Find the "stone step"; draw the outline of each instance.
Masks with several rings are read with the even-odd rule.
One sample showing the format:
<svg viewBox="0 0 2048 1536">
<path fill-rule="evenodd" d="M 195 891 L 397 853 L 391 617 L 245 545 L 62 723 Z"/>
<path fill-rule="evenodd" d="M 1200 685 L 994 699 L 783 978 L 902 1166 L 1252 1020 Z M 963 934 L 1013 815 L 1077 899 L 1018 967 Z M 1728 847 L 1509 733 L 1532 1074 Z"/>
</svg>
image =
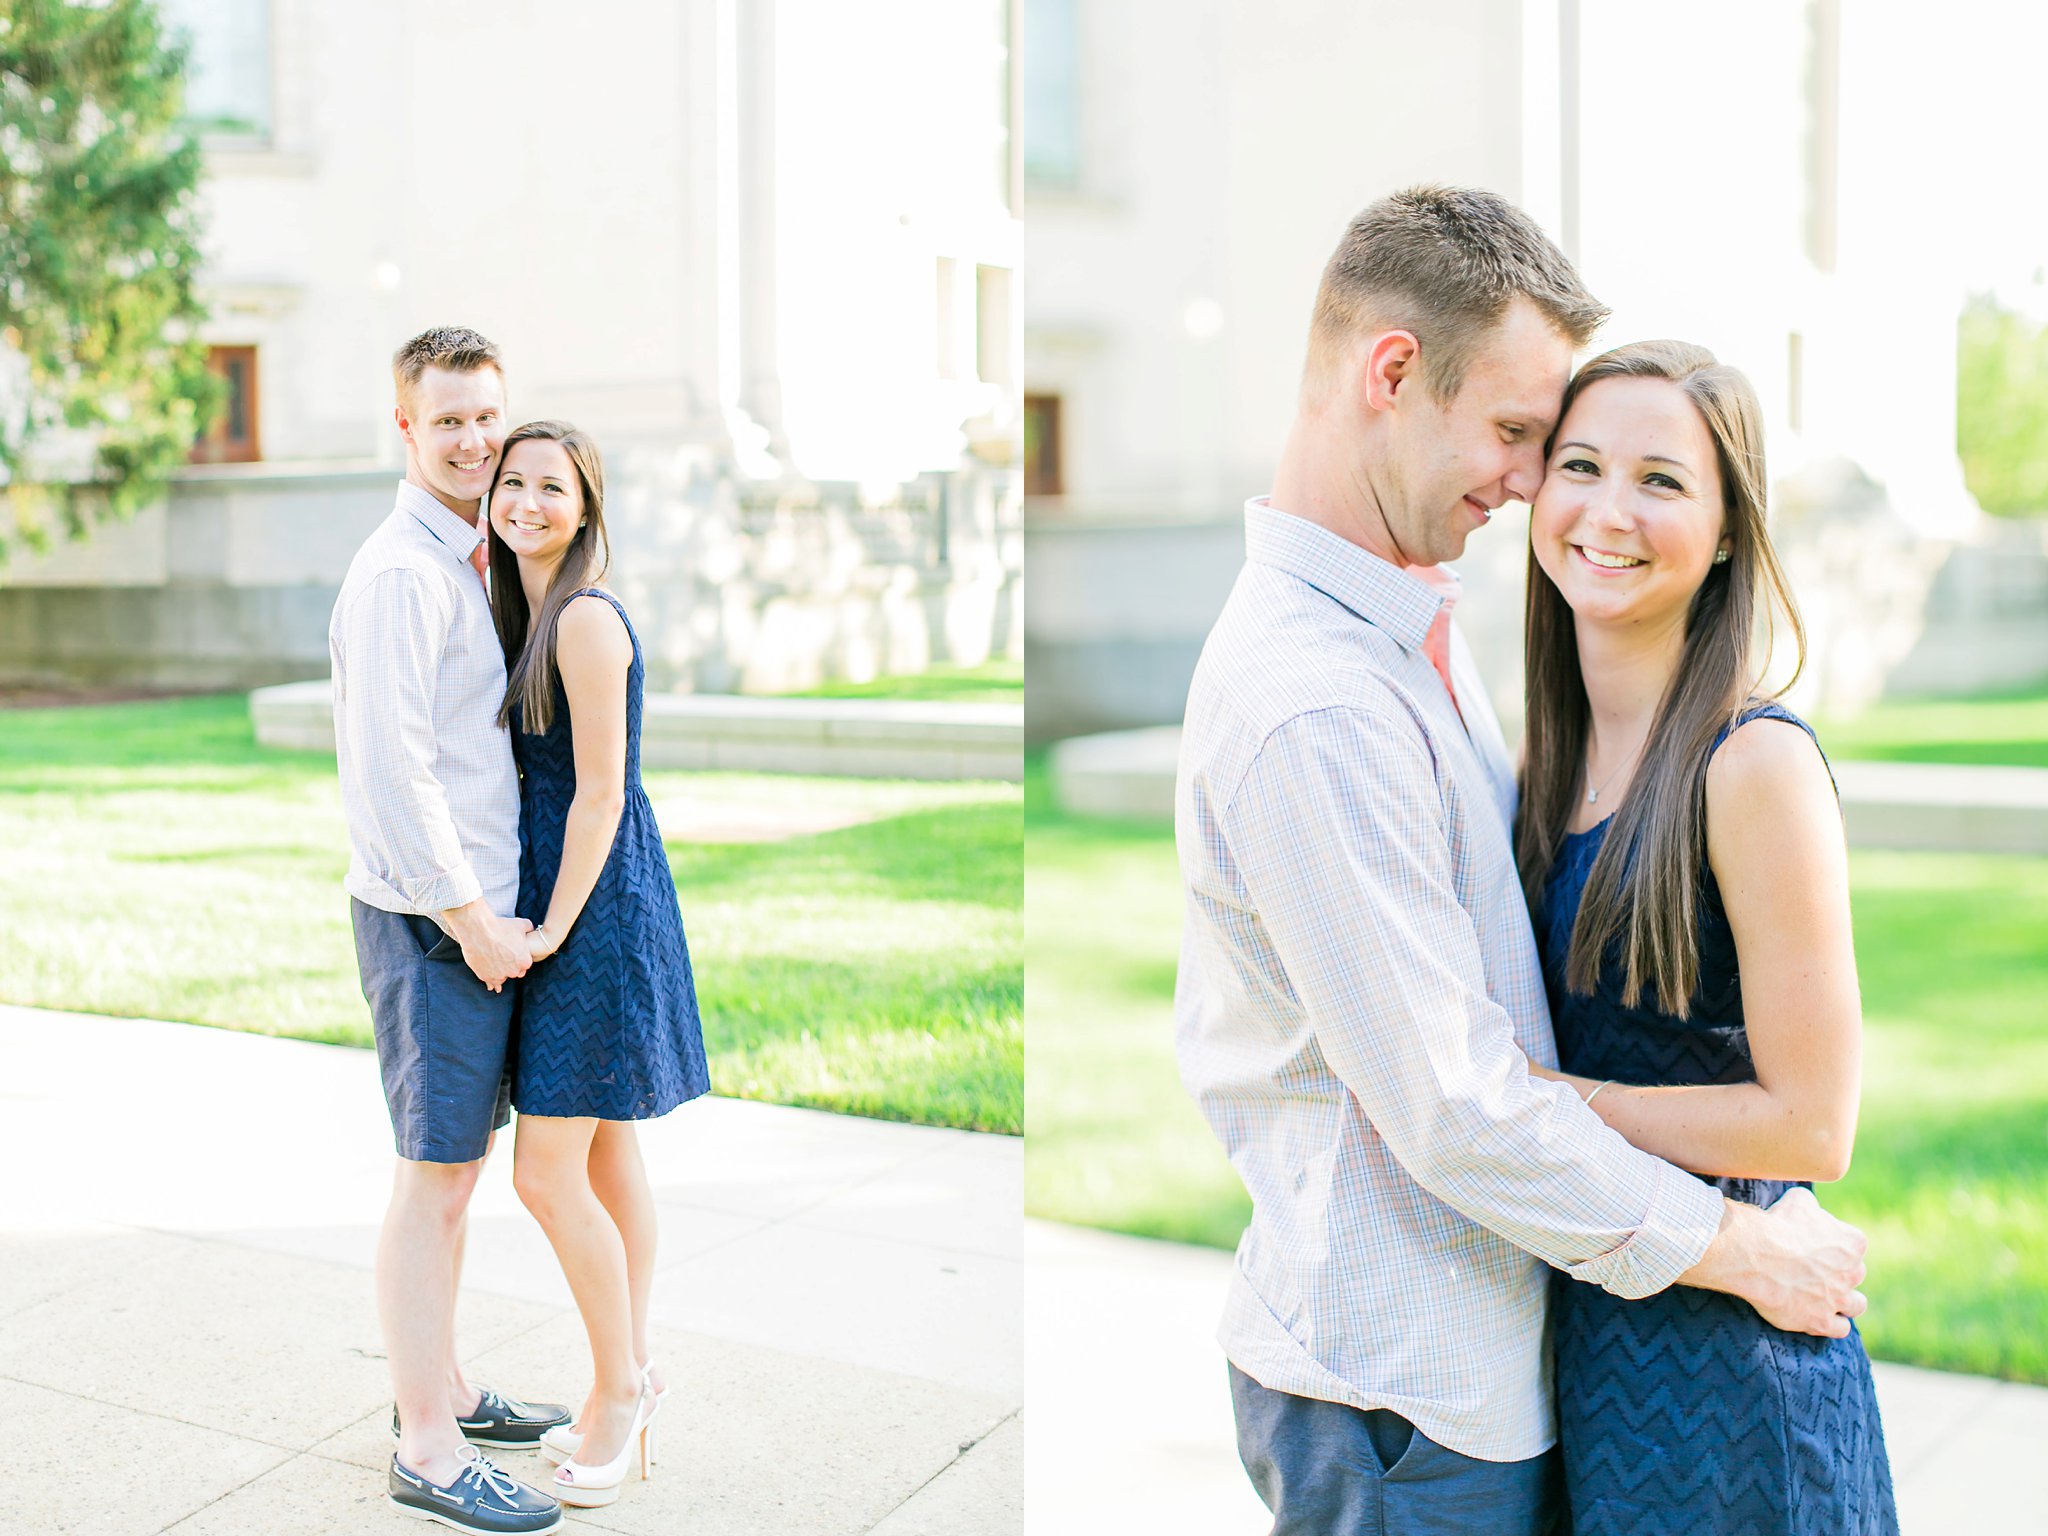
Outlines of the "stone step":
<svg viewBox="0 0 2048 1536">
<path fill-rule="evenodd" d="M 1019 705 L 660 694 L 647 694 L 643 708 L 642 763 L 646 769 L 708 769 L 933 780 L 984 779 L 1022 781 L 1023 707 Z M 330 682 L 325 679 L 257 689 L 249 697 L 258 742 L 266 746 L 313 751 L 334 751 Z"/>
<path fill-rule="evenodd" d="M 1967 852 L 2017 853 L 2048 857 L 2048 769 L 1914 763 L 1839 761 L 1833 767 L 1842 798 L 1850 843 L 1856 847 Z M 1105 818 L 1171 820 L 1180 728 L 1163 726 L 1076 737 L 1059 743 L 1050 752 L 1049 767 L 1055 799 L 1071 813 Z"/>
</svg>

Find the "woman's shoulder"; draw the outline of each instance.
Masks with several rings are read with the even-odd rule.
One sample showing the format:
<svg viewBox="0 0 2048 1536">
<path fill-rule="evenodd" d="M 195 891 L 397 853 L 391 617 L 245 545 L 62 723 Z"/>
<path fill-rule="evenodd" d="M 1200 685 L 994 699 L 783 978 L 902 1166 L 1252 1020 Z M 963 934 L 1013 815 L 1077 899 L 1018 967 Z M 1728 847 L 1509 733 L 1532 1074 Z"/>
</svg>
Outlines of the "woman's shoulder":
<svg viewBox="0 0 2048 1536">
<path fill-rule="evenodd" d="M 569 599 L 560 610 L 557 631 L 558 660 L 567 660 L 571 654 L 586 654 L 599 660 L 623 654 L 630 661 L 633 647 L 630 630 L 623 608 L 615 596 L 603 588 L 586 587 Z"/>
<path fill-rule="evenodd" d="M 1705 777 L 1709 825 L 1734 817 L 1767 825 L 1784 811 L 1799 814 L 1824 800 L 1832 809 L 1837 799 L 1832 774 L 1811 725 L 1782 705 L 1772 701 L 1748 705 L 1717 737 Z"/>
</svg>

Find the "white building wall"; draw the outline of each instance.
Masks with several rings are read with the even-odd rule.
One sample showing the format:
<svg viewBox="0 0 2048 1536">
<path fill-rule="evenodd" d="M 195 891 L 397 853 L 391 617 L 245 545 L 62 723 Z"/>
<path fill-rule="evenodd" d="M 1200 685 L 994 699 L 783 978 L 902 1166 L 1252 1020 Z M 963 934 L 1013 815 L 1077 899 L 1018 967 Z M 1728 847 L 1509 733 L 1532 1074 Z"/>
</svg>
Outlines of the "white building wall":
<svg viewBox="0 0 2048 1536">
<path fill-rule="evenodd" d="M 1813 306 L 1815 275 L 1804 250 L 1804 7 L 1777 0 L 1728 0 L 1711 21 L 1617 0 L 1579 0 L 1579 206 L 1576 262 L 1589 288 L 1615 311 L 1594 348 L 1659 336 L 1698 342 L 1748 373 L 1763 399 L 1774 442 L 1787 425 L 1787 338 Z"/>
<path fill-rule="evenodd" d="M 1010 169 L 1010 4 L 993 0 L 593 0 L 575 9 L 511 0 L 486 11 L 406 0 L 271 0 L 269 132 L 207 144 L 203 288 L 211 344 L 257 346 L 261 462 L 184 471 L 167 505 L 46 556 L 14 560 L 0 588 L 0 672 L 138 669 L 184 682 L 306 666 L 354 542 L 334 530 L 383 513 L 403 457 L 392 414 L 389 354 L 407 337 L 434 324 L 469 324 L 502 346 L 514 418 L 567 417 L 593 432 L 607 453 L 616 578 L 642 618 L 657 684 L 771 689 L 1016 650 L 1020 552 L 1015 534 L 1020 333 L 1013 275 L 1022 247 Z M 118 645 L 91 637 L 108 585 L 165 589 Z M 180 564 L 180 539 L 205 544 L 204 558 Z M 188 15 L 216 22 L 232 8 L 193 5 Z M 959 279 L 941 308 L 941 259 Z"/>
<path fill-rule="evenodd" d="M 1932 154 L 1924 121 L 1901 108 L 1920 69 L 1914 60 L 1925 39 L 1883 23 L 1876 7 L 1840 6 L 1838 148 L 1819 165 L 1811 149 L 1815 106 L 1809 95 L 1814 7 L 1773 0 L 1729 0 L 1708 23 L 1698 15 L 1615 0 L 1581 0 L 1579 266 L 1590 287 L 1616 310 L 1596 346 L 1662 335 L 1700 342 L 1749 375 L 1765 407 L 1772 472 L 1784 480 L 1819 462 L 1849 460 L 1885 488 L 1897 514 L 1923 534 L 1957 534 L 1976 519 L 1955 453 L 1955 331 L 1968 253 L 1953 231 L 1930 227 L 1921 198 L 1945 174 L 1954 145 Z M 1821 250 L 1808 231 L 1815 216 L 1828 230 Z"/>
<path fill-rule="evenodd" d="M 1435 5 L 1068 0 L 1078 30 L 1079 185 L 1031 192 L 1028 222 L 1028 387 L 1061 396 L 1066 496 L 1034 505 L 1030 623 L 1034 732 L 1177 718 L 1186 676 L 1239 552 L 1208 526 L 1095 538 L 1119 523 L 1212 524 L 1266 484 L 1288 423 L 1319 269 L 1350 215 L 1374 197 L 1419 180 L 1485 185 L 1521 203 L 1563 243 L 1614 316 L 1595 346 L 1666 335 L 1699 341 L 1749 373 L 1761 396 L 1793 573 L 1814 636 L 1808 700 L 1853 709 L 1910 662 L 1961 619 L 1934 585 L 1952 539 L 1979 526 L 1955 453 L 1955 325 L 1970 269 L 2032 228 L 2035 264 L 2048 261 L 2048 206 L 2022 195 L 2028 69 L 2048 22 L 2019 21 L 1987 0 L 1955 0 L 1945 27 L 1888 0 L 1732 0 L 1710 12 L 1620 0 L 1467 0 Z M 1510 714 L 1517 694 L 1521 535 L 1507 517 L 1467 551 L 1465 622 Z M 1982 666 L 1954 671 L 1952 688 L 1991 678 Z M 1085 567 L 1106 559 L 1124 563 L 1098 580 Z"/>
<path fill-rule="evenodd" d="M 342 8 L 282 0 L 274 7 L 277 125 L 272 150 L 210 152 L 204 192 L 208 220 L 206 288 L 217 304 L 209 340 L 258 343 L 265 458 L 398 458 L 387 359 L 400 340 L 435 323 L 467 323 L 498 341 L 507 359 L 514 415 L 561 414 L 613 433 L 675 429 L 682 417 L 680 134 L 685 123 L 674 92 L 683 56 L 680 7 L 586 6 L 572 26 L 544 19 L 547 8 L 516 0 L 491 13 L 377 0 Z"/>
<path fill-rule="evenodd" d="M 265 458 L 393 457 L 387 357 L 401 339 L 434 323 L 468 323 L 501 343 L 518 416 L 566 415 L 605 435 L 649 439 L 699 429 L 715 405 L 692 380 L 707 351 L 741 351 L 745 326 L 764 323 L 774 345 L 750 364 L 778 379 L 800 471 L 815 478 L 900 479 L 958 464 L 962 419 L 997 407 L 990 390 L 952 389 L 935 364 L 933 255 L 947 252 L 974 267 L 1015 267 L 1020 240 L 1002 185 L 1003 0 L 888 0 L 853 8 L 814 0 L 596 0 L 567 15 L 537 0 L 509 0 L 489 11 L 378 0 L 342 7 L 281 0 L 273 7 L 276 125 L 269 148 L 217 148 L 208 153 L 205 287 L 217 306 L 209 341 L 259 344 Z M 766 243 L 744 238 L 746 186 L 771 187 Z M 756 91 L 775 105 L 753 140 L 732 99 Z M 742 314 L 748 283 L 772 295 L 764 313 Z M 742 393 L 737 354 L 713 364 Z M 722 326 L 702 323 L 707 298 Z"/>
<path fill-rule="evenodd" d="M 1317 277 L 1349 218 L 1376 196 L 1421 179 L 1489 185 L 1514 198 L 1523 179 L 1521 0 L 1454 0 L 1426 7 L 1388 1 L 1271 5 L 1252 0 L 1078 0 L 1080 184 L 1073 192 L 1028 188 L 1026 284 L 1028 384 L 1063 396 L 1068 496 L 1075 515 L 1220 515 L 1265 486 L 1291 414 Z"/>
<path fill-rule="evenodd" d="M 1021 228 L 1008 202 L 1003 5 L 997 0 L 897 0 L 885 7 L 846 5 L 835 0 L 777 0 L 776 222 L 779 256 L 776 324 L 781 347 L 781 414 L 801 472 L 817 478 L 865 481 L 900 479 L 955 464 L 966 445 L 961 424 L 981 416 L 1000 416 L 1004 433 L 1015 430 L 1018 368 L 992 348 L 990 380 L 977 377 L 979 270 L 987 267 L 999 302 L 1021 255 Z M 897 18 L 888 49 L 873 43 L 879 13 Z M 941 261 L 951 264 L 950 304 L 941 293 Z M 997 321 L 1007 338 L 1012 305 L 1003 301 Z"/>
</svg>

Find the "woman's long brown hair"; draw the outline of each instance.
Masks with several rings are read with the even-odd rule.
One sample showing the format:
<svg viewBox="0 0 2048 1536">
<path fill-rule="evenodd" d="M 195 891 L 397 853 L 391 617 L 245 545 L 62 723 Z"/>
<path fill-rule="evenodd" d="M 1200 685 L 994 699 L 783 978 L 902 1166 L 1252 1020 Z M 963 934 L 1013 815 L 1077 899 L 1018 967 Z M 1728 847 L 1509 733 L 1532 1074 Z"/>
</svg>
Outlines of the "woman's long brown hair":
<svg viewBox="0 0 2048 1536">
<path fill-rule="evenodd" d="M 1611 947 L 1619 949 L 1625 1006 L 1636 1007 L 1647 984 L 1661 1010 L 1685 1018 L 1698 983 L 1698 918 L 1706 861 L 1705 775 L 1715 736 L 1734 722 L 1762 684 L 1779 613 L 1788 623 L 1797 657 L 1793 680 L 1804 662 L 1804 635 L 1792 594 L 1765 527 L 1766 487 L 1761 410 L 1748 379 L 1703 348 L 1675 341 L 1651 341 L 1615 348 L 1582 367 L 1565 392 L 1558 423 L 1586 389 L 1611 378 L 1655 378 L 1674 383 L 1695 406 L 1715 443 L 1730 550 L 1728 562 L 1712 566 L 1692 601 L 1680 663 L 1654 718 L 1634 778 L 1591 869 L 1571 935 L 1565 982 L 1573 993 L 1593 992 Z M 1544 886 L 1584 790 L 1589 713 L 1570 607 L 1534 558 L 1533 543 L 1527 569 L 1525 649 L 1526 751 L 1514 837 L 1518 871 L 1531 912 L 1540 919 Z"/>
<path fill-rule="evenodd" d="M 560 443 L 570 459 L 579 481 L 582 521 L 549 582 L 537 615 L 530 614 L 515 555 L 503 541 L 493 536 L 490 546 L 491 591 L 494 622 L 506 662 L 509 683 L 497 720 L 509 727 L 516 702 L 525 733 L 544 734 L 552 723 L 558 679 L 556 644 L 560 612 L 577 592 L 600 580 L 608 569 L 609 551 L 603 520 L 603 469 L 595 441 L 574 426 L 558 421 L 535 421 L 520 426 L 506 438 L 491 489 L 494 495 L 512 449 L 521 441 L 542 440 Z"/>
</svg>

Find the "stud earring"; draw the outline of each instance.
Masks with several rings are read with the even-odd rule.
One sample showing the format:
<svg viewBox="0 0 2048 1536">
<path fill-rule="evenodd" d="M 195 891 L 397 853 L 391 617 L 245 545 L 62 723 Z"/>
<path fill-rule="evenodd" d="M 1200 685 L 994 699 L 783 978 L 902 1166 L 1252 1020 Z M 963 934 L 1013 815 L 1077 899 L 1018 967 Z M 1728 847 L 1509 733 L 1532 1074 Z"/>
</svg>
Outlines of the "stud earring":
<svg viewBox="0 0 2048 1536">
<path fill-rule="evenodd" d="M 1717 551 L 1713 558 L 1713 564 L 1718 565 L 1726 564 L 1730 558 L 1730 551 L 1724 548 Z"/>
</svg>

